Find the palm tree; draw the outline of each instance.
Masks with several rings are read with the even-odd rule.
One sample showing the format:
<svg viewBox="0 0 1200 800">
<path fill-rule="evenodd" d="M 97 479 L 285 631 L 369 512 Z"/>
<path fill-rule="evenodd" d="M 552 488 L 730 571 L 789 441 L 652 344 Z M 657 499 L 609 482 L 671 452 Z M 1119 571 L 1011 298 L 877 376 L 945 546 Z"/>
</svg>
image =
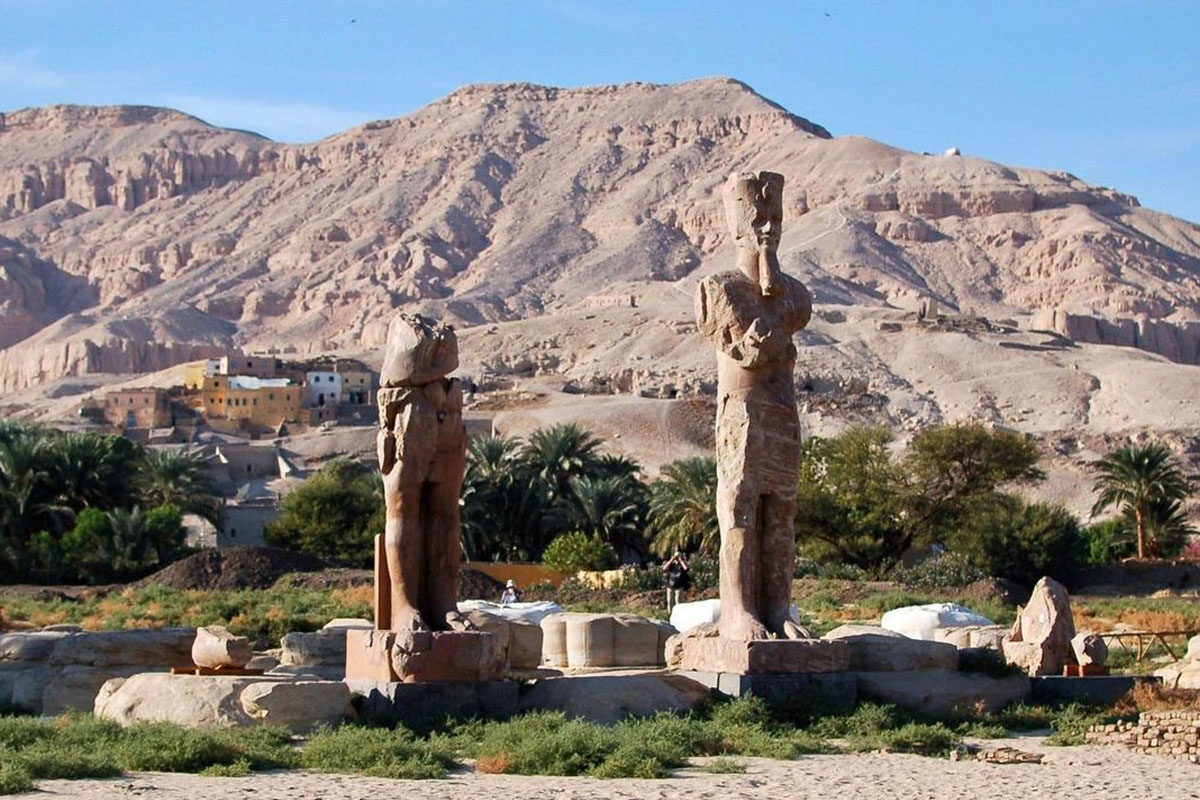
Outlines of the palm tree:
<svg viewBox="0 0 1200 800">
<path fill-rule="evenodd" d="M 186 512 L 196 513 L 214 524 L 220 524 L 220 497 L 203 458 L 198 454 L 176 449 L 159 449 L 146 451 L 136 477 L 136 484 L 141 501 L 148 507 L 155 507 L 171 504 Z"/>
<path fill-rule="evenodd" d="M 646 507 L 644 486 L 633 477 L 576 477 L 570 481 L 570 496 L 554 510 L 558 513 L 566 516 L 564 528 L 581 532 L 606 542 L 615 547 L 624 560 L 631 556 L 640 561 L 645 553 L 643 534 Z"/>
<path fill-rule="evenodd" d="M 519 438 L 489 435 L 471 439 L 467 450 L 467 463 L 461 497 L 461 539 L 464 552 L 470 560 L 489 560 L 501 558 L 520 560 L 538 558 L 545 543 L 542 520 L 539 512 L 541 505 L 537 482 L 533 479 L 522 456 L 524 444 Z"/>
<path fill-rule="evenodd" d="M 717 549 L 719 541 L 719 528 L 716 511 L 716 496 L 717 480 L 716 461 L 711 457 L 693 457 L 674 461 L 662 467 L 662 477 L 650 484 L 649 515 L 653 550 L 663 557 L 677 549 L 684 551 L 698 550 L 709 555 Z"/>
<path fill-rule="evenodd" d="M 1093 517 L 1114 506 L 1133 516 L 1139 558 L 1145 558 L 1148 550 L 1147 523 L 1152 504 L 1183 500 L 1189 493 L 1188 481 L 1167 447 L 1159 442 L 1142 445 L 1128 445 L 1109 454 L 1092 465 L 1097 474 L 1093 488 L 1100 494 L 1092 510 Z"/>
<path fill-rule="evenodd" d="M 50 445 L 53 457 L 52 479 L 60 503 L 75 509 L 93 506 L 105 509 L 129 505 L 133 502 L 130 472 L 143 456 L 140 447 L 124 437 L 104 436 L 89 432 L 81 433 L 70 432 L 53 438 Z"/>
<path fill-rule="evenodd" d="M 597 450 L 601 442 L 584 429 L 573 423 L 567 423 L 539 429 L 532 434 L 522 449 L 521 457 L 534 477 L 546 491 L 548 500 L 552 504 L 569 495 L 571 478 L 592 475 L 599 458 Z"/>
<path fill-rule="evenodd" d="M 1194 531 L 1182 509 L 1182 502 L 1177 499 L 1160 498 L 1149 503 L 1145 518 L 1146 532 L 1151 551 L 1162 556 L 1173 556 L 1178 554 Z M 1135 529 L 1136 520 L 1131 508 L 1126 510 L 1124 515 L 1129 529 Z"/>
</svg>

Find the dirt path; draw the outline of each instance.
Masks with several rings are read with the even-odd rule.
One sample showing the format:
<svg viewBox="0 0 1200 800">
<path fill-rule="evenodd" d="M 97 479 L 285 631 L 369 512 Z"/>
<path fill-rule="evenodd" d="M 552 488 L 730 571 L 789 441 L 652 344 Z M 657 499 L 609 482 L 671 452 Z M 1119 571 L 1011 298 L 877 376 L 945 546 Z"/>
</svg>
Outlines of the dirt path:
<svg viewBox="0 0 1200 800">
<path fill-rule="evenodd" d="M 763 798 L 771 800 L 850 800 L 854 798 L 895 798 L 899 800 L 953 800 L 982 797 L 991 800 L 1032 800 L 1044 797 L 1096 797 L 1105 800 L 1200 799 L 1200 766 L 1103 747 L 1077 747 L 1049 750 L 1048 763 L 999 765 L 894 754 L 811 756 L 788 762 L 746 758 L 747 774 L 708 774 L 689 769 L 668 780 L 615 780 L 463 774 L 441 781 L 405 782 L 348 776 L 282 772 L 243 778 L 203 778 L 191 775 L 148 773 L 107 781 L 43 781 L 32 798 L 103 798 L 147 796 L 163 800 L 375 800 L 385 797 L 419 797 L 425 800 L 527 800 L 581 800 L 588 797 L 609 800 L 728 800 L 732 798 Z"/>
</svg>

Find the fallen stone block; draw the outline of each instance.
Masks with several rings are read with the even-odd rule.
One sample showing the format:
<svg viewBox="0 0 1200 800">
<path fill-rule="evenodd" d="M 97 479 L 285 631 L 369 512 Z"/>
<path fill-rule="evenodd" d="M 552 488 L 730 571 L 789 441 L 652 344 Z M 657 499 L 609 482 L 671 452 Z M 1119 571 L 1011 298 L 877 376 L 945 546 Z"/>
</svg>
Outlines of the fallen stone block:
<svg viewBox="0 0 1200 800">
<path fill-rule="evenodd" d="M 94 667 L 78 665 L 69 665 L 53 671 L 43 689 L 40 713 L 46 716 L 54 716 L 71 711 L 91 711 L 94 707 L 95 699 L 106 681 L 116 678 L 125 678 L 148 670 L 143 666 L 109 667 Z"/>
<path fill-rule="evenodd" d="M 48 661 L 57 643 L 69 634 L 69 632 L 52 632 L 44 631 L 25 631 L 0 634 L 0 664 L 11 661 L 40 662 Z"/>
<path fill-rule="evenodd" d="M 921 713 L 938 715 L 956 711 L 970 711 L 981 705 L 989 712 L 994 712 L 1013 702 L 1025 700 L 1030 695 L 1030 682 L 1026 676 L 1016 675 L 994 678 L 984 674 L 942 670 L 923 670 L 898 672 L 855 672 L 859 698 L 892 704 Z"/>
<path fill-rule="evenodd" d="M 690 636 L 698 627 L 689 632 L 681 635 L 680 669 L 701 672 L 752 674 L 769 673 L 818 673 L 846 671 L 849 667 L 849 649 L 844 641 L 815 639 L 784 639 L 743 641 L 717 636 Z"/>
<path fill-rule="evenodd" d="M 313 632 L 292 632 L 282 636 L 280 664 L 286 666 L 308 666 L 323 665 L 344 667 L 346 655 L 346 636 L 348 630 L 357 630 L 353 628 L 331 628 Z"/>
<path fill-rule="evenodd" d="M 48 660 L 51 665 L 77 665 L 101 667 L 116 667 L 139 666 L 162 668 L 190 666 L 192 662 L 191 649 L 197 632 L 191 628 L 164 628 L 101 632 L 69 633 L 56 642 Z"/>
<path fill-rule="evenodd" d="M 1076 663 L 1082 666 L 1087 665 L 1106 665 L 1108 654 L 1108 648 L 1104 639 L 1097 634 L 1090 632 L 1082 632 L 1071 638 L 1071 646 L 1075 657 Z"/>
<path fill-rule="evenodd" d="M 222 626 L 205 626 L 197 629 L 191 653 L 193 662 L 196 666 L 214 668 L 242 668 L 249 662 L 253 654 L 248 637 L 235 636 Z"/>
<path fill-rule="evenodd" d="M 125 726 L 140 722 L 167 722 L 193 728 L 214 727 L 240 727 L 254 724 L 254 719 L 245 713 L 240 702 L 240 692 L 252 683 L 263 681 L 262 677 L 173 675 L 162 673 L 139 673 L 125 679 L 113 688 L 106 687 L 97 693 L 94 712 L 97 717 L 114 721 Z"/>
<path fill-rule="evenodd" d="M 0 662 L 0 705 L 5 705 L 22 712 L 41 715 L 44 689 L 58 669 L 34 662 Z"/>
<path fill-rule="evenodd" d="M 350 691 L 343 681 L 268 681 L 252 683 L 240 692 L 240 700 L 243 711 L 252 718 L 265 724 L 282 725 L 298 732 L 309 731 L 322 726 L 337 726 L 353 711 L 350 705 Z"/>
</svg>

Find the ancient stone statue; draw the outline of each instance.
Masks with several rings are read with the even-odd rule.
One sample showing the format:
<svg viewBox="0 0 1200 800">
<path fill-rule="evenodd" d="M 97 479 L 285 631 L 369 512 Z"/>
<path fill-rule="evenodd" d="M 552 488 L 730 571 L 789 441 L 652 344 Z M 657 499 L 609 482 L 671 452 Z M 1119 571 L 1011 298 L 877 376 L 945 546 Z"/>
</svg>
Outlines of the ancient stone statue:
<svg viewBox="0 0 1200 800">
<path fill-rule="evenodd" d="M 800 441 L 793 375 L 796 352 L 792 335 L 806 326 L 811 316 L 811 296 L 803 284 L 782 272 L 776 254 L 781 235 L 783 177 L 775 172 L 734 174 L 726 185 L 726 214 L 737 245 L 737 270 L 706 277 L 699 284 L 696 301 L 698 328 L 716 347 L 718 363 L 716 450 L 718 469 L 717 509 L 721 536 L 720 561 L 720 637 L 746 641 L 774 638 L 801 638 L 806 634 L 789 618 L 790 590 L 794 561 L 794 508 Z"/>
<path fill-rule="evenodd" d="M 457 340 L 452 329 L 417 315 L 399 315 L 390 326 L 378 397 L 380 428 L 377 438 L 379 465 L 383 476 L 386 513 L 384 548 L 389 587 L 387 596 L 376 599 L 387 604 L 387 628 L 396 632 L 463 629 L 466 623 L 455 610 L 459 583 L 460 539 L 459 498 L 464 473 L 466 438 L 462 414 L 462 391 L 459 379 L 446 377 L 458 366 Z"/>
<path fill-rule="evenodd" d="M 383 477 L 386 520 L 384 535 L 376 537 L 375 582 L 375 629 L 346 631 L 346 678 L 378 682 L 487 681 L 498 679 L 504 667 L 499 638 L 491 633 L 478 630 L 456 608 L 461 553 L 460 540 L 459 497 L 465 469 L 466 434 L 462 415 L 463 395 L 459 379 L 447 377 L 458 365 L 457 340 L 452 329 L 421 316 L 401 314 L 390 324 L 378 395 L 380 427 L 377 437 L 378 463 Z"/>
</svg>

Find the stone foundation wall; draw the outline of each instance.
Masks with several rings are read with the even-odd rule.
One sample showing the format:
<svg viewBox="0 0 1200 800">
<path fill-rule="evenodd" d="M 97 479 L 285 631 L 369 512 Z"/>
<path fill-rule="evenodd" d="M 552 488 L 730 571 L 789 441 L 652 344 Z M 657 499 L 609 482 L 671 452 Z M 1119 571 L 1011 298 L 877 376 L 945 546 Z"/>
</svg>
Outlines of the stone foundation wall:
<svg viewBox="0 0 1200 800">
<path fill-rule="evenodd" d="M 1200 761 L 1200 711 L 1177 710 L 1144 712 L 1140 714 L 1138 722 L 1125 722 L 1095 725 L 1086 734 L 1086 742 L 1094 744 L 1117 744 L 1139 752 L 1187 761 L 1194 764 Z"/>
</svg>

